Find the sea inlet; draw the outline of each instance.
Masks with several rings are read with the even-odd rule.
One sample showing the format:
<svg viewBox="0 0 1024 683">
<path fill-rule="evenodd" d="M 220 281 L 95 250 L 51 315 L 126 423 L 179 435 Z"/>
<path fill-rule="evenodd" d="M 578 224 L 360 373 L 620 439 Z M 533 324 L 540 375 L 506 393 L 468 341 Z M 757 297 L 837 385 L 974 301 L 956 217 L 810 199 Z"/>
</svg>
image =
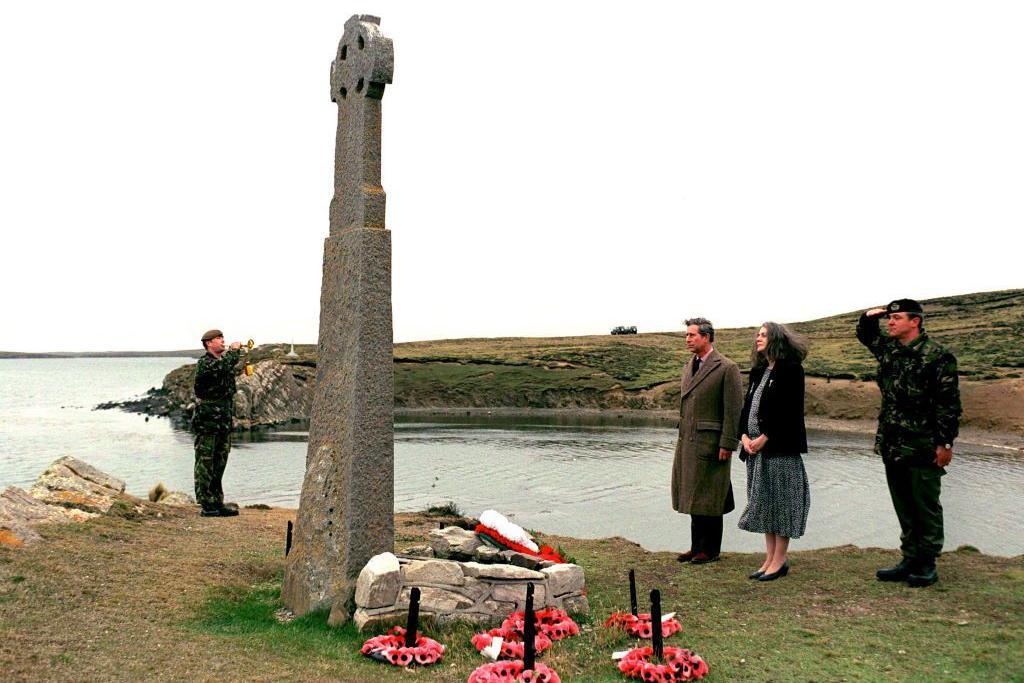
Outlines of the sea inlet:
<svg viewBox="0 0 1024 683">
<path fill-rule="evenodd" d="M 475 516 L 493 507 L 527 528 L 576 537 L 623 536 L 653 550 L 687 550 L 689 543 L 688 518 L 671 510 L 668 488 L 676 429 L 653 421 L 572 417 L 462 417 L 401 417 L 395 424 L 395 504 L 398 511 L 412 511 L 453 500 L 466 515 Z M 163 420 L 118 412 L 92 410 L 96 404 L 140 394 L 183 361 L 179 358 L 0 360 L 0 485 L 28 487 L 51 461 L 70 454 L 127 481 L 128 492 L 142 497 L 157 480 L 176 490 L 192 491 L 192 436 Z M 793 542 L 793 550 L 843 545 L 897 547 L 899 531 L 889 500 L 881 462 L 872 452 L 870 435 L 812 431 L 805 463 L 810 480 L 812 503 L 806 536 Z M 943 484 L 947 550 L 968 544 L 992 555 L 1024 554 L 1024 517 L 1019 514 L 1020 493 L 1024 490 L 1024 453 L 960 443 Z M 230 500 L 296 508 L 303 479 L 307 434 L 302 424 L 236 439 L 223 484 Z M 738 509 L 725 517 L 724 551 L 756 551 L 762 549 L 762 537 L 735 528 L 745 502 L 745 467 L 737 459 L 731 476 Z"/>
</svg>

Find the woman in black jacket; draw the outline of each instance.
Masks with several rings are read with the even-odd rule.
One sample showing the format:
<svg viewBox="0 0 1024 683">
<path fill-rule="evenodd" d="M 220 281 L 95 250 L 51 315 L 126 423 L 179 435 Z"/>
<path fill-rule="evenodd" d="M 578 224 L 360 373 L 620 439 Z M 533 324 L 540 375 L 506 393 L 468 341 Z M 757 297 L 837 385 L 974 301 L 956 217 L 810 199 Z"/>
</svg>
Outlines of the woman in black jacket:
<svg viewBox="0 0 1024 683">
<path fill-rule="evenodd" d="M 808 452 L 804 420 L 804 375 L 802 363 L 807 353 L 805 342 L 783 325 L 767 321 L 758 331 L 752 355 L 752 367 L 740 425 L 742 448 L 740 457 L 747 462 L 747 506 L 737 525 L 742 529 L 765 535 L 766 557 L 760 568 L 751 575 L 751 579 L 771 581 L 789 573 L 787 553 L 790 539 L 803 536 L 810 505 L 809 485 L 801 454 Z"/>
</svg>

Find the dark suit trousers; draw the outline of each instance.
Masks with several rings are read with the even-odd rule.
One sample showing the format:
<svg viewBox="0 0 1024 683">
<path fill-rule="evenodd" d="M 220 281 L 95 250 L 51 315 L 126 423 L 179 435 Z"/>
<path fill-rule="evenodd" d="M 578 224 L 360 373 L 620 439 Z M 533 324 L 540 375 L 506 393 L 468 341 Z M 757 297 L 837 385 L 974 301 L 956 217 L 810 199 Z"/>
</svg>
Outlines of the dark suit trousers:
<svg viewBox="0 0 1024 683">
<path fill-rule="evenodd" d="M 703 552 L 710 557 L 717 557 L 720 553 L 723 532 L 723 515 L 691 515 L 691 549 L 695 552 Z"/>
</svg>

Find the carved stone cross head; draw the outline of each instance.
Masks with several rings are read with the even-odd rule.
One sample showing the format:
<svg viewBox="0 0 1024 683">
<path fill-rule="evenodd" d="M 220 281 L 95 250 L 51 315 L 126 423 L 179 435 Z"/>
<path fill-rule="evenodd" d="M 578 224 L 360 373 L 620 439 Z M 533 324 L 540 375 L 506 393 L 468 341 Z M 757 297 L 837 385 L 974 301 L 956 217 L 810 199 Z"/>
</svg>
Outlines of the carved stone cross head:
<svg viewBox="0 0 1024 683">
<path fill-rule="evenodd" d="M 391 39 L 384 36 L 380 30 L 380 18 L 368 15 L 353 15 L 345 24 L 344 34 L 339 44 L 336 58 L 331 64 L 331 100 L 338 103 L 351 97 L 368 97 L 379 100 L 383 96 L 385 85 L 392 83 L 394 58 L 393 44 Z"/>
</svg>

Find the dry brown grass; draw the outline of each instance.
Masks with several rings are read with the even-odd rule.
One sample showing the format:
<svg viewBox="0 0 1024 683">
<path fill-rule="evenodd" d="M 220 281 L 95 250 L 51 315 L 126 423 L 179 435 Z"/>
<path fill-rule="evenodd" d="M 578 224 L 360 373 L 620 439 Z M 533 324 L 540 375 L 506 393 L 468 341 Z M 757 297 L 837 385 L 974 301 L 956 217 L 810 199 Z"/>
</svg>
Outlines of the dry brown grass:
<svg viewBox="0 0 1024 683">
<path fill-rule="evenodd" d="M 43 543 L 18 549 L 0 549 L 0 669 L 3 681 L 162 680 L 227 680 L 460 681 L 481 661 L 469 646 L 467 629 L 440 633 L 450 650 L 441 667 L 409 672 L 376 665 L 355 654 L 359 635 L 340 635 L 322 626 L 300 631 L 276 623 L 271 615 L 283 565 L 284 529 L 294 510 L 244 510 L 238 518 L 210 519 L 149 504 L 143 513 L 45 529 Z M 685 633 L 673 638 L 707 656 L 713 670 L 708 680 L 1021 680 L 1024 667 L 1012 654 L 1024 649 L 1024 558 L 995 558 L 968 551 L 948 553 L 941 559 L 942 582 L 927 590 L 877 583 L 871 576 L 875 567 L 893 560 L 895 552 L 847 547 L 793 553 L 793 573 L 783 581 L 761 586 L 744 578 L 759 558 L 729 552 L 720 563 L 699 568 L 678 564 L 671 553 L 651 553 L 624 539 L 583 540 L 545 536 L 544 542 L 562 546 L 585 567 L 593 617 L 582 636 L 560 644 L 544 657 L 568 681 L 621 681 L 607 655 L 630 644 L 626 639 L 598 625 L 613 609 L 626 607 L 625 570 L 636 567 L 643 591 L 660 586 L 668 610 L 679 610 Z M 397 547 L 421 543 L 439 519 L 418 515 L 396 515 Z M 268 608 L 260 618 L 239 616 L 258 594 Z M 226 628 L 208 617 L 213 603 L 230 624 Z"/>
</svg>

